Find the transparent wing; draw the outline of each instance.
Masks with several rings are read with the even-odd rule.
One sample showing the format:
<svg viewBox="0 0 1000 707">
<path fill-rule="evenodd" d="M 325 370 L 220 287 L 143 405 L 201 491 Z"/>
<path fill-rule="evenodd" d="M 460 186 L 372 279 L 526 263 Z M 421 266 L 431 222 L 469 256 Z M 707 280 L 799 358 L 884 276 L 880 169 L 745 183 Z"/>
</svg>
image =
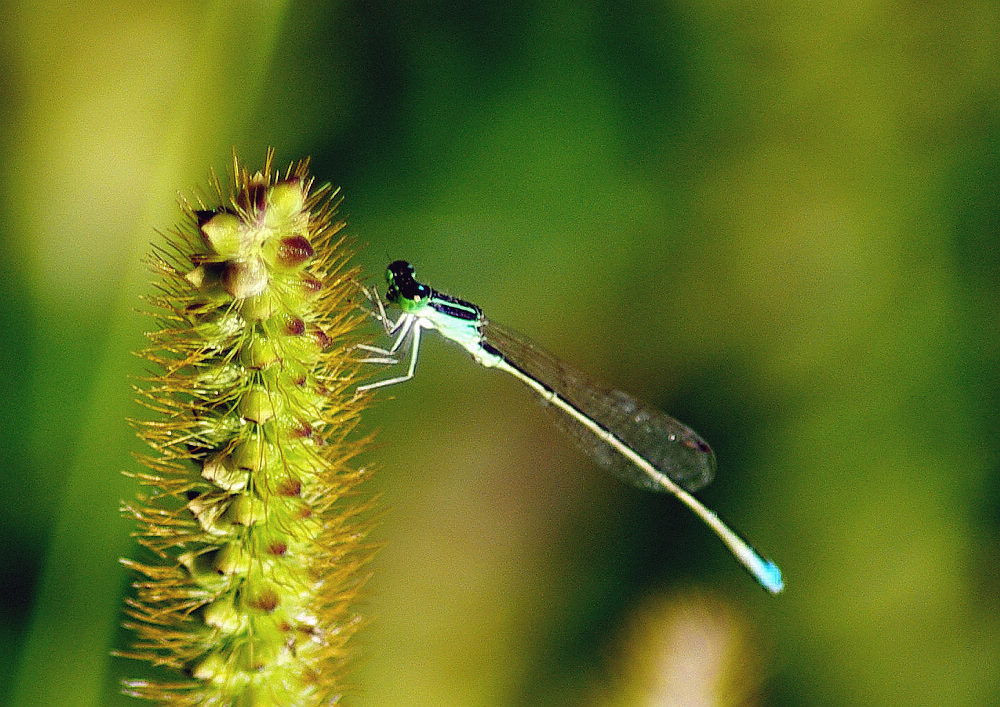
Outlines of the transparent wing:
<svg viewBox="0 0 1000 707">
<path fill-rule="evenodd" d="M 714 452 L 693 430 L 656 408 L 642 402 L 624 392 L 608 388 L 566 364 L 518 334 L 490 322 L 483 322 L 481 330 L 485 342 L 497 350 L 509 364 L 540 383 L 612 434 L 687 491 L 693 492 L 709 483 L 713 478 L 716 466 Z M 575 440 L 583 451 L 601 466 L 628 483 L 643 489 L 662 492 L 667 490 L 588 428 L 555 406 L 548 406 L 555 416 L 557 424 Z"/>
</svg>

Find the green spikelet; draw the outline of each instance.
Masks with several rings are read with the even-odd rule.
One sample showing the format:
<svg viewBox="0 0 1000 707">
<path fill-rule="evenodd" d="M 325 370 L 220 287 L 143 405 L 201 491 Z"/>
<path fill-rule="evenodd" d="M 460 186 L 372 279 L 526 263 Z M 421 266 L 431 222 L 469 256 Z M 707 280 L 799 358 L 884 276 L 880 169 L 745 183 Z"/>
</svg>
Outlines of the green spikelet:
<svg viewBox="0 0 1000 707">
<path fill-rule="evenodd" d="M 182 671 L 175 682 L 128 681 L 124 690 L 133 696 L 172 705 L 282 706 L 331 704 L 340 696 L 349 645 L 361 622 L 352 609 L 372 548 L 365 541 L 369 506 L 356 496 L 364 474 L 354 460 L 367 441 L 354 433 L 365 398 L 354 397 L 358 373 L 350 353 L 365 317 L 351 304 L 357 273 L 348 267 L 349 249 L 333 216 L 335 192 L 326 185 L 313 190 L 305 161 L 273 175 L 269 151 L 263 171 L 250 174 L 234 160 L 232 193 L 225 194 L 216 179 L 217 206 L 184 204 L 188 223 L 170 233 L 153 258 L 163 279 L 153 300 L 161 329 L 149 335 L 152 344 L 141 355 L 155 367 L 139 398 L 158 418 L 135 424 L 154 452 L 140 458 L 147 470 L 134 476 L 152 490 L 124 510 L 139 523 L 138 539 L 156 559 L 123 562 L 142 577 L 125 609 L 137 638 L 128 656 Z"/>
</svg>

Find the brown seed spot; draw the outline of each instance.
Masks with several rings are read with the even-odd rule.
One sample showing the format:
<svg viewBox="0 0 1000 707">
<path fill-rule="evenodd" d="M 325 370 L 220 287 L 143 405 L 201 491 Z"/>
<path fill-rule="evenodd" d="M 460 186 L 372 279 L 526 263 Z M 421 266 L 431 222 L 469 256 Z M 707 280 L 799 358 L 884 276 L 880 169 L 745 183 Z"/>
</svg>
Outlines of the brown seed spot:
<svg viewBox="0 0 1000 707">
<path fill-rule="evenodd" d="M 333 343 L 333 339 L 321 329 L 317 329 L 314 333 L 314 337 L 319 348 L 324 351 L 331 347 Z"/>
<path fill-rule="evenodd" d="M 277 607 L 279 603 L 279 598 L 276 592 L 270 589 L 265 589 L 250 601 L 250 605 L 254 608 L 269 613 L 274 611 Z"/>
<path fill-rule="evenodd" d="M 244 191 L 239 194 L 238 201 L 241 207 L 248 211 L 260 211 L 266 207 L 266 201 L 267 189 L 266 180 L 259 175 L 255 175 Z"/>
<path fill-rule="evenodd" d="M 277 489 L 277 493 L 282 496 L 289 497 L 296 497 L 301 495 L 301 482 L 297 479 L 292 478 L 290 479 L 286 479 L 279 483 Z"/>
<path fill-rule="evenodd" d="M 286 324 L 286 332 L 291 335 L 301 335 L 305 330 L 305 324 L 302 318 L 298 317 L 291 317 Z"/>
<path fill-rule="evenodd" d="M 310 243 L 304 236 L 293 236 L 282 239 L 277 252 L 277 258 L 279 262 L 286 266 L 291 267 L 299 265 L 314 255 L 314 251 Z"/>
<path fill-rule="evenodd" d="M 288 547 L 286 542 L 282 541 L 274 541 L 269 544 L 268 548 L 268 552 L 273 555 L 278 556 L 283 556 L 287 551 Z"/>
</svg>

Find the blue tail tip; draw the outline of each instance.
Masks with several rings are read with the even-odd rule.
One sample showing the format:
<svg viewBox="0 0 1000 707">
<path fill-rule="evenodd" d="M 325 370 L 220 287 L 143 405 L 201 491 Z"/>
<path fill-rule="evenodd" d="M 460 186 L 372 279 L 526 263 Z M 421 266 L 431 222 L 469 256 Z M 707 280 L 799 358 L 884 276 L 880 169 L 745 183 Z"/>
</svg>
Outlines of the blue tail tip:
<svg viewBox="0 0 1000 707">
<path fill-rule="evenodd" d="M 781 570 L 776 564 L 766 559 L 757 569 L 756 576 L 763 587 L 773 594 L 780 593 L 784 587 Z"/>
</svg>

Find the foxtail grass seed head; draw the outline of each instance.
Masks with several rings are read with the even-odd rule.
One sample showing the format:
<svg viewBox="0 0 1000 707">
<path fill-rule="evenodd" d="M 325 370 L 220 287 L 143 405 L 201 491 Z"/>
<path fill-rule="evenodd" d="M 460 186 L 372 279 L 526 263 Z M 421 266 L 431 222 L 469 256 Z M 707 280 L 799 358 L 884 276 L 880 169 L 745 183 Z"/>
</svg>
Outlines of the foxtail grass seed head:
<svg viewBox="0 0 1000 707">
<path fill-rule="evenodd" d="M 373 548 L 366 542 L 371 504 L 358 491 L 366 472 L 356 461 L 368 440 L 356 431 L 361 409 L 371 398 L 354 394 L 359 374 L 351 352 L 365 329 L 365 314 L 355 307 L 357 273 L 348 263 L 351 251 L 334 216 L 336 192 L 327 186 L 314 187 L 305 161 L 274 172 L 270 151 L 262 171 L 250 173 L 234 159 L 231 192 L 215 180 L 213 199 L 184 202 L 185 220 L 156 247 L 152 266 L 161 279 L 152 303 L 159 326 L 141 355 L 153 368 L 137 391 L 151 418 L 134 424 L 152 452 L 139 458 L 146 470 L 133 474 L 147 490 L 124 509 L 138 524 L 136 535 L 146 557 L 122 562 L 140 577 L 126 607 L 126 626 L 136 634 L 133 646 L 120 654 L 180 672 L 162 681 L 128 680 L 124 691 L 136 697 L 169 705 L 296 706 L 332 704 L 341 694 L 354 636 L 362 622 L 354 608 Z"/>
</svg>

